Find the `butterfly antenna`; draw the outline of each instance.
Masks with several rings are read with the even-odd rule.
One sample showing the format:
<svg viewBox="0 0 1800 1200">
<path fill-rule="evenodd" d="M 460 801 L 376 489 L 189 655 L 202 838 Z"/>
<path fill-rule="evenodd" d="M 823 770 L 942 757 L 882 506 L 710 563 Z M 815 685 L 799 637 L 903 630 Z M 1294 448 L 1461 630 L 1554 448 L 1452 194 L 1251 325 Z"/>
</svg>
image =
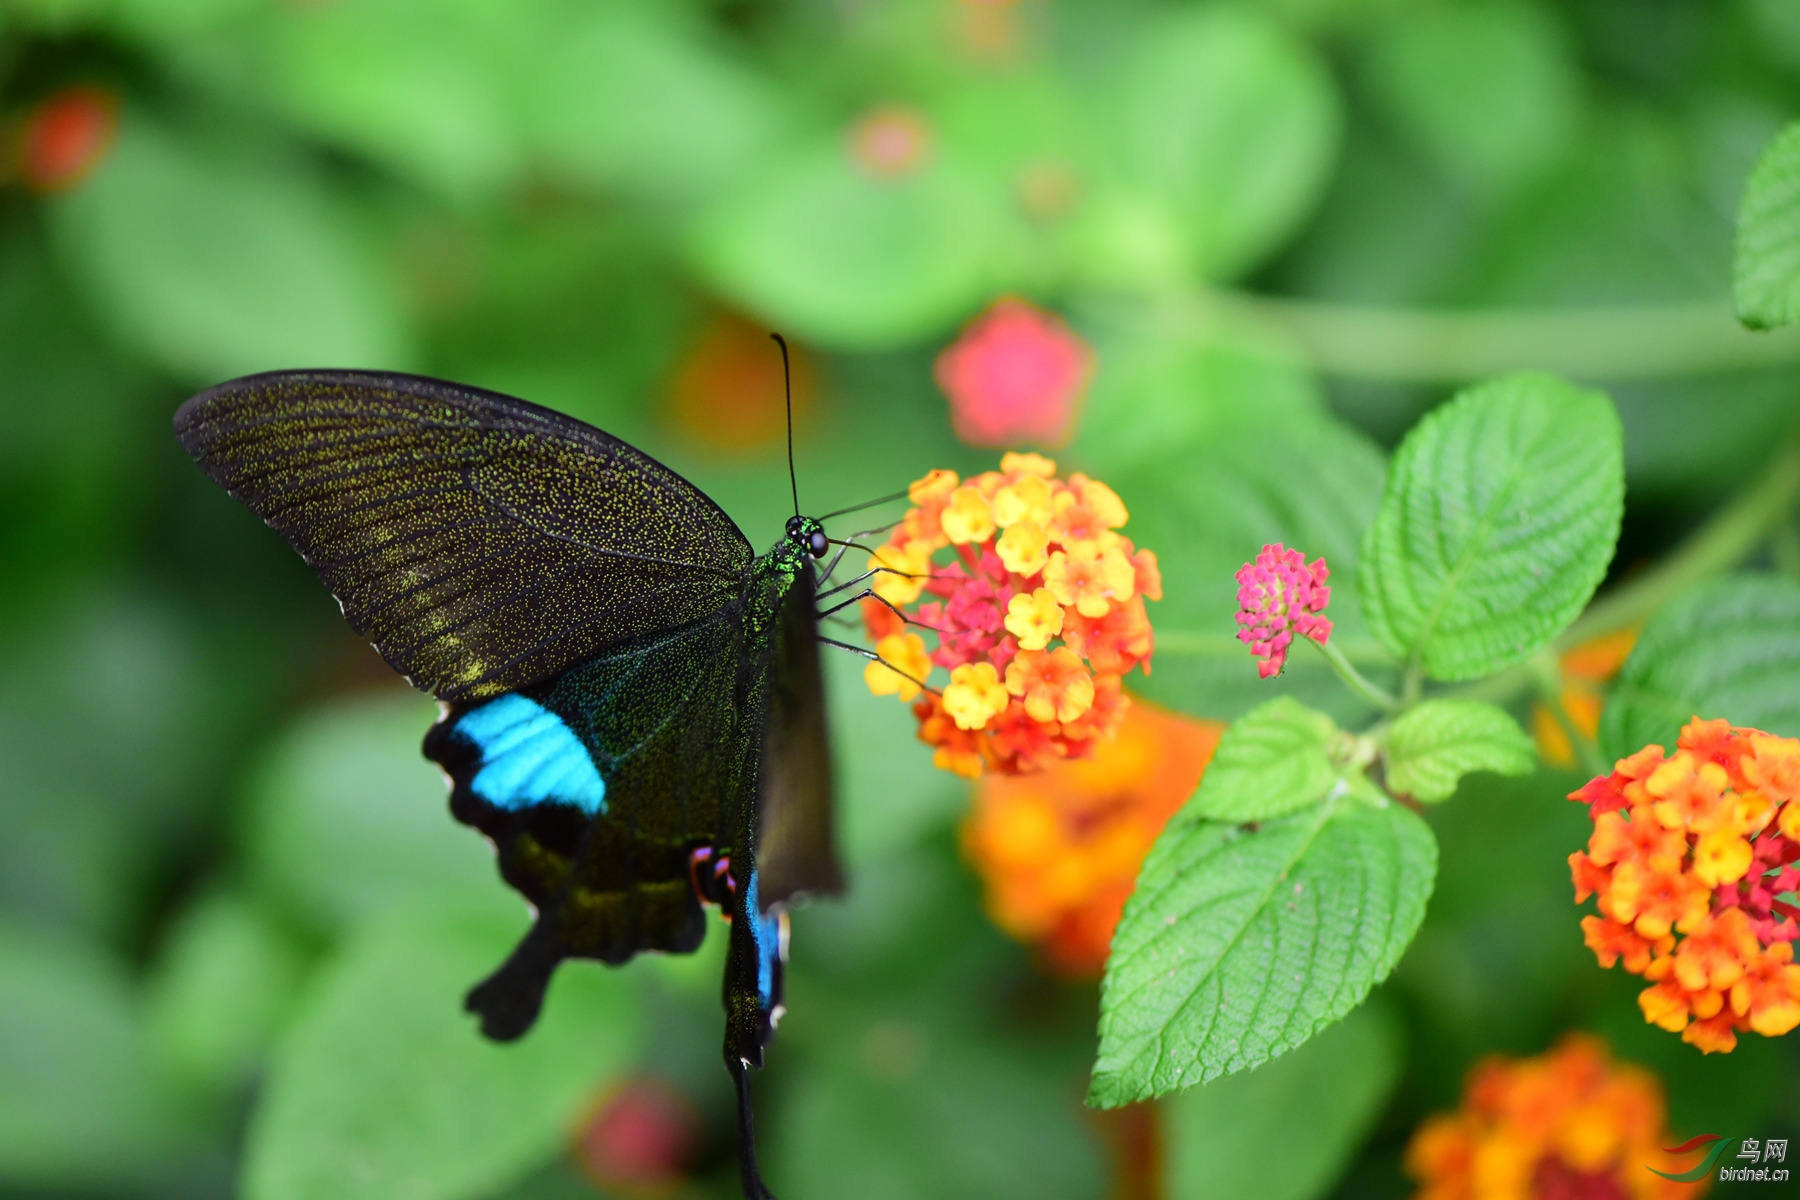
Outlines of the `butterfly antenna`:
<svg viewBox="0 0 1800 1200">
<path fill-rule="evenodd" d="M 819 518 L 821 521 L 909 497 L 911 489 L 905 489 L 892 494 L 856 504 L 825 514 Z"/>
<path fill-rule="evenodd" d="M 793 437 L 793 415 L 791 377 L 791 368 L 788 344 L 780 333 L 771 333 L 771 337 L 779 345 L 783 361 L 784 375 L 784 393 L 786 405 L 787 429 L 787 447 L 791 486 L 794 504 L 794 515 L 798 516 L 800 511 L 797 493 L 797 479 L 794 468 Z"/>
</svg>

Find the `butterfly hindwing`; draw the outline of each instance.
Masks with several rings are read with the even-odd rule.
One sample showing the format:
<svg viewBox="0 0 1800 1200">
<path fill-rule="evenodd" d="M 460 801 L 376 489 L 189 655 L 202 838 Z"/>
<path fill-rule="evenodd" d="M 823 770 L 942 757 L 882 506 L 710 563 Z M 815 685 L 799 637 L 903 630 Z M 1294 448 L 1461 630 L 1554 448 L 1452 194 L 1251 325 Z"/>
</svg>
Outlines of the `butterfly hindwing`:
<svg viewBox="0 0 1800 1200">
<path fill-rule="evenodd" d="M 617 647 L 539 685 L 476 705 L 453 705 L 427 736 L 424 751 L 451 775 L 453 814 L 494 840 L 503 877 L 538 910 L 535 926 L 511 961 L 470 997 L 491 1036 L 516 1036 L 531 1024 L 550 972 L 564 957 L 586 957 L 619 964 L 641 950 L 691 952 L 704 937 L 704 918 L 691 873 L 695 849 L 731 845 L 735 796 L 752 770 L 749 739 L 733 702 L 740 630 L 727 614 Z"/>
<path fill-rule="evenodd" d="M 338 598 L 348 620 L 404 675 L 443 700 L 490 698 L 555 675 L 610 646 L 709 617 L 737 594 L 753 553 L 735 524 L 701 491 L 647 455 L 584 423 L 497 393 L 413 376 L 357 372 L 283 372 L 237 379 L 196 396 L 181 407 L 174 422 L 181 442 L 209 475 L 286 537 Z"/>
</svg>

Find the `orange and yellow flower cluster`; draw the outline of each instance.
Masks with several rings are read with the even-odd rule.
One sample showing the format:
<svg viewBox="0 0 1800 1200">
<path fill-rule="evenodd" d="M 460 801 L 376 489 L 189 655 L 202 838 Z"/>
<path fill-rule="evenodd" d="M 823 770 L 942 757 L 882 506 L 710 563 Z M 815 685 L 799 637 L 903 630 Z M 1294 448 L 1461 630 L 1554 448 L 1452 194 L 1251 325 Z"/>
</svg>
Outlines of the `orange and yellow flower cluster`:
<svg viewBox="0 0 1800 1200">
<path fill-rule="evenodd" d="M 1638 998 L 1645 1018 L 1706 1052 L 1733 1050 L 1739 1031 L 1779 1037 L 1800 1024 L 1800 967 L 1792 961 L 1800 909 L 1781 899 L 1800 884 L 1800 741 L 1696 717 L 1680 734 L 1675 755 L 1654 744 L 1617 763 L 1612 774 L 1596 778 L 1569 797 L 1588 804 L 1595 825 L 1586 850 L 1569 856 L 1578 903 L 1596 894 L 1600 915 L 1582 918 L 1587 943 L 1604 968 L 1622 960 L 1626 969 L 1653 982 Z"/>
<path fill-rule="evenodd" d="M 1462 1105 L 1454 1114 L 1432 1116 L 1422 1123 L 1406 1148 L 1405 1169 L 1422 1184 L 1415 1200 L 1558 1200 L 1577 1197 L 1660 1200 L 1700 1195 L 1706 1184 L 1684 1184 L 1659 1177 L 1646 1167 L 1679 1174 L 1682 1166 L 1659 1148 L 1668 1141 L 1662 1088 L 1654 1076 L 1636 1066 L 1612 1061 L 1601 1043 L 1588 1036 L 1570 1035 L 1546 1055 L 1520 1060 L 1493 1058 L 1476 1065 L 1465 1085 Z"/>
<path fill-rule="evenodd" d="M 953 471 L 937 470 L 911 485 L 912 507 L 870 559 L 875 598 L 863 602 L 864 618 L 879 657 L 864 674 L 872 691 L 913 701 L 922 740 L 935 747 L 936 765 L 973 779 L 986 770 L 1010 775 L 1037 771 L 1063 759 L 1084 757 L 1116 731 L 1127 707 L 1120 678 L 1137 665 L 1148 670 L 1153 637 L 1144 602 L 1162 596 L 1156 556 L 1115 531 L 1128 521 L 1127 509 L 1110 487 L 1078 473 L 1059 481 L 1054 461 L 1035 454 L 1008 453 L 1000 468 L 962 482 Z M 898 611 L 929 594 L 933 599 L 917 606 L 912 619 L 935 634 L 935 649 L 908 628 Z M 941 693 L 926 686 L 934 666 L 950 673 Z M 933 561 L 948 548 L 950 562 Z"/>
<path fill-rule="evenodd" d="M 1167 822 L 1195 790 L 1224 730 L 1220 723 L 1185 718 L 1141 702 L 1131 705 L 1115 738 L 1100 747 L 1091 759 L 1060 763 L 1043 772 L 1020 777 L 989 776 L 982 781 L 974 807 L 961 832 L 964 851 L 984 881 L 986 908 L 996 924 L 1015 939 L 1037 948 L 1053 973 L 1074 978 L 1096 977 L 1104 967 L 1115 926 L 1132 891 L 1143 859 Z"/>
</svg>

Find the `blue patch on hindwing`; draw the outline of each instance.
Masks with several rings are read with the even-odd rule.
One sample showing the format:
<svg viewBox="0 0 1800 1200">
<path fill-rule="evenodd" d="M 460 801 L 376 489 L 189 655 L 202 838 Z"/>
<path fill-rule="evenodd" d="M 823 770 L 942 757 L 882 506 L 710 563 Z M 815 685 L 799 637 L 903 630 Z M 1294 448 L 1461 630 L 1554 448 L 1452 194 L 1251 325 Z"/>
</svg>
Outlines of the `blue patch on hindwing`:
<svg viewBox="0 0 1800 1200">
<path fill-rule="evenodd" d="M 758 954 L 757 991 L 765 1011 L 773 1006 L 774 973 L 780 952 L 780 917 L 775 912 L 765 916 L 760 910 L 758 898 L 757 873 L 753 869 L 749 878 L 746 899 L 747 911 L 752 919 L 752 933 Z"/>
<path fill-rule="evenodd" d="M 588 751 L 560 717 L 524 696 L 513 692 L 467 712 L 456 721 L 454 731 L 480 749 L 482 765 L 469 785 L 477 796 L 498 808 L 515 810 L 545 803 L 569 804 L 592 816 L 604 811 L 605 785 Z"/>
</svg>

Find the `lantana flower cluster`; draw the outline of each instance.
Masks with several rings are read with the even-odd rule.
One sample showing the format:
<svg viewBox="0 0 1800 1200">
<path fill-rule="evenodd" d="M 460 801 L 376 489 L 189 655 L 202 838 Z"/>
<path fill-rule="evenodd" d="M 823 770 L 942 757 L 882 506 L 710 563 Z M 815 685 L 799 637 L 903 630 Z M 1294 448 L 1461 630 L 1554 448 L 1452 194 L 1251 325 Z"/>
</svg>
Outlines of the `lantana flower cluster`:
<svg viewBox="0 0 1800 1200">
<path fill-rule="evenodd" d="M 1599 915 L 1582 918 L 1586 941 L 1604 968 L 1621 961 L 1627 970 L 1652 982 L 1638 997 L 1645 1018 L 1706 1052 L 1732 1050 L 1741 1031 L 1779 1037 L 1800 1024 L 1800 967 L 1792 959 L 1800 909 L 1782 899 L 1800 884 L 1800 741 L 1697 717 L 1681 731 L 1674 755 L 1653 744 L 1617 763 L 1613 772 L 1592 780 L 1569 798 L 1588 804 L 1595 825 L 1586 850 L 1569 856 L 1578 903 L 1597 895 Z"/>
<path fill-rule="evenodd" d="M 1238 639 L 1250 646 L 1253 655 L 1262 660 L 1258 664 L 1258 677 L 1266 679 L 1281 674 L 1286 655 L 1296 633 L 1325 645 L 1332 629 L 1332 621 L 1322 615 L 1330 600 L 1329 570 L 1323 557 L 1308 565 L 1302 552 L 1277 543 L 1264 545 L 1254 561 L 1245 564 L 1235 573 L 1239 586 Z"/>
<path fill-rule="evenodd" d="M 1547 1200 L 1578 1197 L 1661 1200 L 1699 1195 L 1706 1187 L 1663 1179 L 1647 1166 L 1678 1174 L 1680 1167 L 1662 1147 L 1667 1141 L 1664 1098 L 1659 1081 L 1640 1067 L 1612 1061 L 1602 1043 L 1586 1035 L 1570 1035 L 1546 1055 L 1520 1060 L 1489 1058 L 1472 1069 L 1456 1113 L 1434 1115 L 1421 1124 L 1406 1149 L 1404 1168 L 1422 1184 L 1415 1200 Z"/>
<path fill-rule="evenodd" d="M 1139 701 L 1131 706 L 1116 737 L 1100 747 L 1091 759 L 1061 762 L 1040 773 L 1016 777 L 989 775 L 981 781 L 973 809 L 962 828 L 962 847 L 984 882 L 985 906 L 996 925 L 1016 939 L 1037 949 L 1051 972 L 1069 978 L 1097 977 L 1105 965 L 1114 931 L 1148 851 L 1168 821 L 1195 791 L 1224 729 L 1220 723 L 1187 718 Z"/>
<path fill-rule="evenodd" d="M 910 487 L 912 506 L 869 560 L 875 598 L 863 601 L 864 619 L 879 658 L 864 673 L 871 690 L 913 702 L 921 740 L 934 747 L 936 765 L 972 779 L 987 770 L 1010 775 L 1033 772 L 1067 758 L 1082 758 L 1117 731 L 1127 706 L 1121 677 L 1140 664 L 1147 673 L 1154 641 L 1144 601 L 1162 596 L 1156 557 L 1116 531 L 1128 521 L 1127 509 L 1112 489 L 1079 473 L 1060 481 L 1054 462 L 1037 454 L 1007 453 L 1000 468 L 963 481 L 953 471 L 935 470 Z M 932 649 L 898 612 L 916 603 L 912 618 L 936 639 Z M 941 692 L 929 686 L 934 668 L 949 672 Z"/>
</svg>

